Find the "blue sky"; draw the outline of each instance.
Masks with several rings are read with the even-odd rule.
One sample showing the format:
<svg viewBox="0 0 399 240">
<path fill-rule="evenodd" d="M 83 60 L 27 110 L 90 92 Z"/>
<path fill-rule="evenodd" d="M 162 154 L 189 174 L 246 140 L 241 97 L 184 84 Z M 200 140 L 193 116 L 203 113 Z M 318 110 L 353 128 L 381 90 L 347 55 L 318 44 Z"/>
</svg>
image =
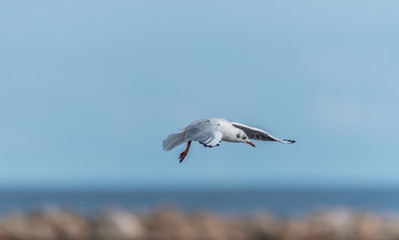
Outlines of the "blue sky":
<svg viewBox="0 0 399 240">
<path fill-rule="evenodd" d="M 399 184 L 398 138 L 399 64 L 399 3 L 395 1 L 246 1 L 69 1 L 65 2 L 43 1 L 2 1 L 0 5 L 0 160 L 0 187 L 50 187 L 143 188 L 240 187 L 301 186 L 333 187 L 352 186 L 395 186 Z M 221 117 L 263 128 L 278 137 L 298 140 L 292 145 L 258 142 L 255 149 L 245 144 L 222 143 L 219 148 L 207 149 L 198 144 L 194 144 L 183 164 L 178 165 L 178 156 L 185 146 L 180 146 L 170 152 L 164 152 L 160 144 L 166 136 L 190 122 L 205 117 Z"/>
</svg>

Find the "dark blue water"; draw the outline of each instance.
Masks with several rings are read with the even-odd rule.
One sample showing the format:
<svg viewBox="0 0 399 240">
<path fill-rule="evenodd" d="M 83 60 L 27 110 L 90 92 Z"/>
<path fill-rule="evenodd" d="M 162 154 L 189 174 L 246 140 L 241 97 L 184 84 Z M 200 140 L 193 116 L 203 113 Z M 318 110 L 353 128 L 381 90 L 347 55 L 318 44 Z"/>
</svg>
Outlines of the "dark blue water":
<svg viewBox="0 0 399 240">
<path fill-rule="evenodd" d="M 0 214 L 12 210 L 16 210 L 28 212 L 51 206 L 72 209 L 85 213 L 92 213 L 110 207 L 117 207 L 132 210 L 148 210 L 165 206 L 173 206 L 187 211 L 210 210 L 222 213 L 252 213 L 256 211 L 266 211 L 282 216 L 290 216 L 303 213 L 322 208 L 346 208 L 356 211 L 392 212 L 399 213 L 399 190 L 300 190 L 275 189 L 271 190 L 220 190 L 176 191 L 42 191 L 18 191 L 6 190 L 0 191 Z"/>
</svg>

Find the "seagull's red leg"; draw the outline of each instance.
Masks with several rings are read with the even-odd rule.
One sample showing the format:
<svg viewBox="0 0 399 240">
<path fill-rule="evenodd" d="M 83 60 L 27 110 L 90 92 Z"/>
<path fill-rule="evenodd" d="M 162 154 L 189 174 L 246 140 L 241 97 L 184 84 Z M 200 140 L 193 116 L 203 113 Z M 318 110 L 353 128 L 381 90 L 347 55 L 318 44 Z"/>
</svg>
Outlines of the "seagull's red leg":
<svg viewBox="0 0 399 240">
<path fill-rule="evenodd" d="M 187 155 L 188 152 L 191 144 L 191 141 L 188 141 L 187 144 L 186 150 L 181 153 L 179 157 L 180 161 L 178 162 L 181 163 Z"/>
</svg>

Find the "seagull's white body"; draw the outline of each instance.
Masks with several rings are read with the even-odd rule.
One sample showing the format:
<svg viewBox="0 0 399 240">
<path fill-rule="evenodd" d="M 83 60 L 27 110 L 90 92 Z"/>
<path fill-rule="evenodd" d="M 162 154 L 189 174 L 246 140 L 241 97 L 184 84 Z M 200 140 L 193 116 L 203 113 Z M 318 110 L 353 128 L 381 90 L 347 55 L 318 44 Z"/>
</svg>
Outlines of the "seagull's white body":
<svg viewBox="0 0 399 240">
<path fill-rule="evenodd" d="M 219 146 L 221 141 L 247 143 L 255 147 L 255 145 L 248 139 L 252 139 L 264 141 L 272 141 L 284 143 L 293 143 L 296 141 L 290 140 L 281 140 L 262 130 L 239 123 L 235 122 L 231 122 L 222 118 L 206 118 L 208 119 L 203 119 L 190 123 L 178 132 L 170 135 L 163 141 L 163 150 L 168 151 L 181 144 L 187 142 L 187 148 L 179 157 L 181 163 L 186 156 L 192 141 L 198 141 L 206 147 L 210 147 Z"/>
</svg>

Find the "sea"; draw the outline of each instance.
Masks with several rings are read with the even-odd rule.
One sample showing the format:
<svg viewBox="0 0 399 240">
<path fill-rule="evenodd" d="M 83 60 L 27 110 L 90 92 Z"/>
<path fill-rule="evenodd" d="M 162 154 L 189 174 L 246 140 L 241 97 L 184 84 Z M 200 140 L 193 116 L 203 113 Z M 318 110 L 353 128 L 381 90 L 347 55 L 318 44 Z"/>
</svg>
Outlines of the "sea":
<svg viewBox="0 0 399 240">
<path fill-rule="evenodd" d="M 399 190 L 375 189 L 330 189 L 326 190 L 320 189 L 273 189 L 239 190 L 226 189 L 198 190 L 11 190 L 0 190 L 0 214 L 16 211 L 27 213 L 42 210 L 58 208 L 74 210 L 83 214 L 93 214 L 103 210 L 115 208 L 141 212 L 165 208 L 172 208 L 184 211 L 210 211 L 222 214 L 254 214 L 263 212 L 283 217 L 298 216 L 316 211 L 335 209 L 346 209 L 350 211 L 399 214 Z"/>
</svg>

